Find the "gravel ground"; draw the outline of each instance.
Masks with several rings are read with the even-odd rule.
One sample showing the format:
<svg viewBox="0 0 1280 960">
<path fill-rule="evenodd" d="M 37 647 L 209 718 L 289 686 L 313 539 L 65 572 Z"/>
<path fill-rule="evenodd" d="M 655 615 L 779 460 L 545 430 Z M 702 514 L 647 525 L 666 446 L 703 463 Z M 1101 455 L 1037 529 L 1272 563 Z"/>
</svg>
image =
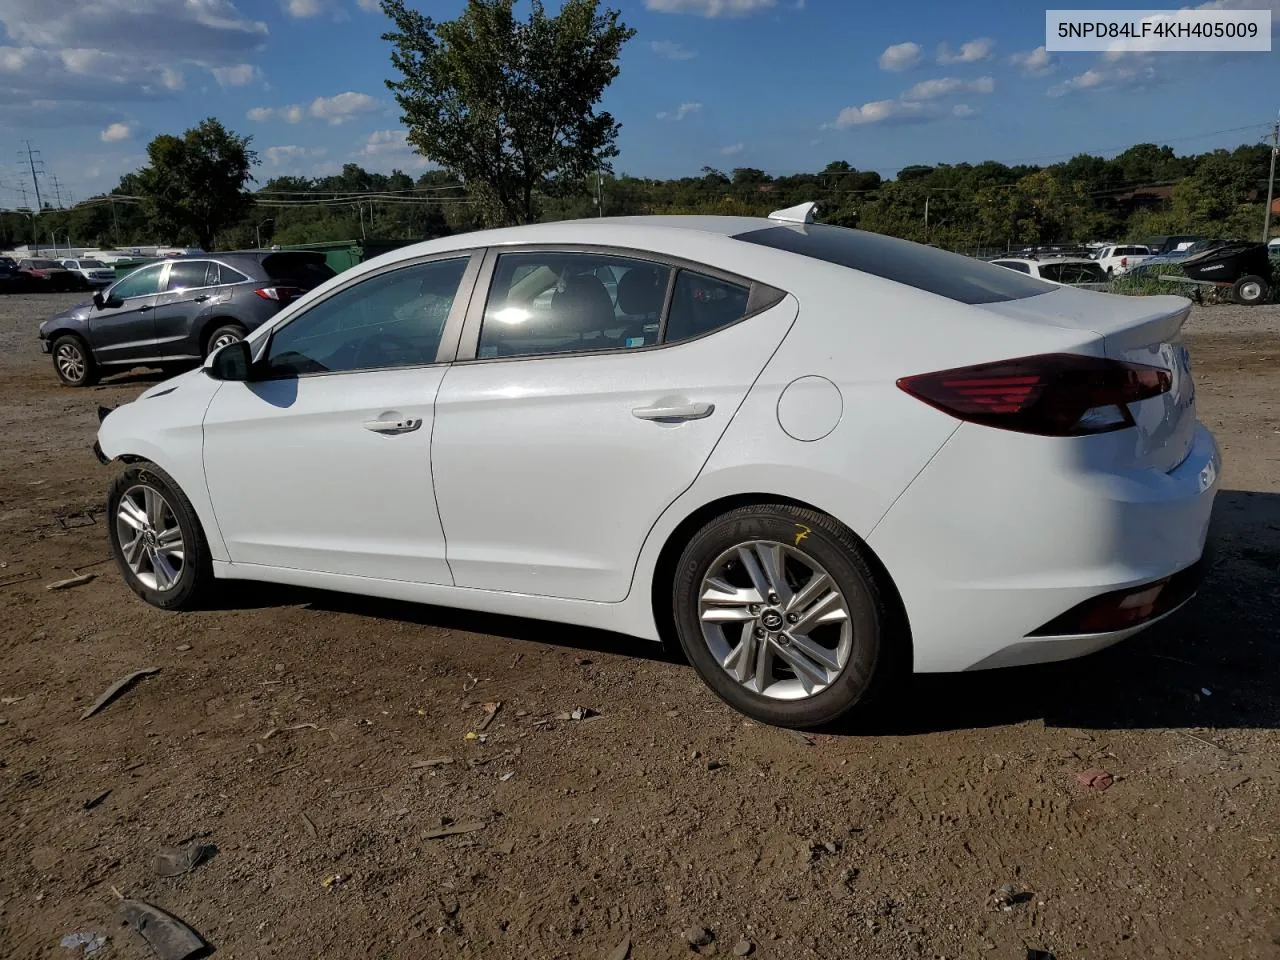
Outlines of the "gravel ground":
<svg viewBox="0 0 1280 960">
<path fill-rule="evenodd" d="M 91 390 L 62 389 L 34 341 L 36 323 L 72 297 L 0 299 L 0 751 L 0 957 L 59 957 L 64 934 L 93 930 L 109 936 L 113 956 L 147 958 L 149 949 L 116 922 L 116 890 L 183 916 L 223 957 L 342 957 L 607 958 L 678 958 L 697 952 L 783 958 L 1025 958 L 1029 947 L 1067 958 L 1274 958 L 1280 955 L 1280 603 L 1280 307 L 1197 309 L 1187 327 L 1203 416 L 1225 449 L 1224 484 L 1212 526 L 1216 559 L 1196 604 L 1107 653 L 1069 664 L 919 680 L 877 725 L 802 737 L 742 720 L 709 695 L 688 667 L 637 640 L 560 626 L 313 592 L 249 586 L 229 590 L 220 609 L 168 615 L 137 602 L 108 561 L 100 504 L 111 473 L 91 457 L 96 404 L 129 400 L 155 378 L 132 372 Z M 151 866 L 156 850 L 198 838 L 217 854 L 184 877 L 159 879 Z M 118 676 L 145 667 L 161 668 L 93 718 L 78 715 Z M 1079 773 L 1103 767 L 1114 780 L 1107 790 L 1081 785 Z M 78 570 L 93 581 L 65 592 L 45 588 Z M 472 739 L 492 703 L 502 705 L 480 739 Z M 563 718 L 577 705 L 599 712 L 581 722 Z"/>
</svg>

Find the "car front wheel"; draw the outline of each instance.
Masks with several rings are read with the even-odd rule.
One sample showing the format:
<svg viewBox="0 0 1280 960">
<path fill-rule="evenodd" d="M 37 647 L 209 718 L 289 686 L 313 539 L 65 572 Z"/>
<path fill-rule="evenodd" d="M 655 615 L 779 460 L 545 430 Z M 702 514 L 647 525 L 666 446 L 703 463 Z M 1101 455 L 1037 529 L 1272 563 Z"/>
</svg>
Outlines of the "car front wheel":
<svg viewBox="0 0 1280 960">
<path fill-rule="evenodd" d="M 194 607 L 209 589 L 213 578 L 207 542 L 193 507 L 176 483 L 168 474 L 148 462 L 129 465 L 114 481 L 108 493 L 108 534 L 113 557 L 131 589 L 150 604 L 168 610 Z"/>
<path fill-rule="evenodd" d="M 209 335 L 206 352 L 206 357 L 227 344 L 242 340 L 248 333 L 241 324 L 230 323 L 219 326 Z"/>
<path fill-rule="evenodd" d="M 64 384 L 77 387 L 91 386 L 97 379 L 97 369 L 91 353 L 85 342 L 75 335 L 68 334 L 57 338 L 50 347 L 56 373 Z"/>
<path fill-rule="evenodd" d="M 781 726 L 807 728 L 825 725 L 854 709 L 870 707 L 901 674 L 909 660 L 909 644 L 865 548 L 849 530 L 827 515 L 794 506 L 781 504 L 741 507 L 708 523 L 690 541 L 681 558 L 673 586 L 677 631 L 686 656 L 710 688 L 730 705 L 757 720 Z"/>
</svg>

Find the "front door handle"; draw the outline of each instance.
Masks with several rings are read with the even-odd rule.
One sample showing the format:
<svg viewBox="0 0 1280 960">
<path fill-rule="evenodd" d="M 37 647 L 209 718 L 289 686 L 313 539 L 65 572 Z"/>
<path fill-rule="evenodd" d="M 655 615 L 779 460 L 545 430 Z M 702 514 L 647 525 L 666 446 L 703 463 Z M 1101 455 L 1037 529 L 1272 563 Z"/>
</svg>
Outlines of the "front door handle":
<svg viewBox="0 0 1280 960">
<path fill-rule="evenodd" d="M 202 294 L 192 298 L 195 303 L 203 302 L 208 300 L 210 296 Z"/>
<path fill-rule="evenodd" d="M 149 311 L 153 309 L 153 307 L 148 305 L 143 305 L 137 308 L 139 312 L 145 312 Z"/>
<path fill-rule="evenodd" d="M 711 415 L 715 410 L 714 404 L 702 402 L 644 407 L 632 409 L 632 415 L 639 419 L 653 421 L 675 422 L 702 419 Z"/>
<path fill-rule="evenodd" d="M 363 422 L 364 427 L 373 432 L 391 435 L 407 433 L 415 431 L 421 427 L 423 422 L 421 419 L 403 419 L 401 420 L 372 420 Z"/>
</svg>

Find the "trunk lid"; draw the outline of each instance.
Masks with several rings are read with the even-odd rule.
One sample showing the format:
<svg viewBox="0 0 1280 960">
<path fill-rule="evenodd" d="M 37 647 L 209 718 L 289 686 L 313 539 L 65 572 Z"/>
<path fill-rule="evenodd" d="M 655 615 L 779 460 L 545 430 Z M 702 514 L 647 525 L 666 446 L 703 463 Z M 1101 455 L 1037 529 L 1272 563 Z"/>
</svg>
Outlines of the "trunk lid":
<svg viewBox="0 0 1280 960">
<path fill-rule="evenodd" d="M 1179 336 L 1190 310 L 1190 301 L 1176 296 L 1132 297 L 1098 294 L 1071 288 L 1062 288 L 1046 295 L 985 305 L 985 309 L 1016 320 L 1091 331 L 1101 337 L 1100 353 L 1113 359 L 1161 367 L 1171 372 L 1172 388 L 1160 396 L 1128 405 L 1136 427 L 1122 434 L 1133 436 L 1133 464 L 1169 472 L 1181 464 L 1191 450 L 1196 424 L 1195 387 L 1190 370 L 1189 355 Z"/>
</svg>

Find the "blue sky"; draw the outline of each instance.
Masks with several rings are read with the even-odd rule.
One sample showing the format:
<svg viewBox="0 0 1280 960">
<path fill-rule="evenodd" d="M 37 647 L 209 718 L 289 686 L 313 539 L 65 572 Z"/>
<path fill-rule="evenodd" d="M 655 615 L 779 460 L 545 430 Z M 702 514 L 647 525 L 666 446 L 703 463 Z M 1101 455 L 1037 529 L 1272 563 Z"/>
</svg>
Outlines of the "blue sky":
<svg viewBox="0 0 1280 960">
<path fill-rule="evenodd" d="M 758 166 L 776 174 L 818 168 L 836 159 L 889 175 L 906 164 L 967 161 L 1050 162 L 1082 151 L 1112 153 L 1136 141 L 1170 142 L 1180 153 L 1260 140 L 1280 104 L 1280 53 L 1045 54 L 1044 7 L 1024 2 L 959 3 L 943 0 L 854 3 L 847 0 L 613 0 L 637 34 L 624 50 L 620 74 L 604 103 L 623 124 L 615 170 L 645 176 L 696 175 L 701 167 Z M 427 164 L 405 147 L 398 112 L 383 82 L 390 74 L 387 44 L 379 38 L 388 23 L 373 0 L 101 0 L 53 5 L 26 0 L 0 0 L 0 131 L 7 155 L 0 154 L 0 206 L 17 206 L 31 175 L 15 154 L 27 137 L 41 150 L 46 170 L 77 198 L 112 187 L 120 175 L 143 164 L 146 140 L 215 115 L 237 132 L 251 134 L 262 158 L 258 181 L 284 173 L 322 176 L 353 160 L 371 169 L 421 171 Z M 450 19 L 463 8 L 462 0 L 437 0 L 420 6 L 436 19 Z M 1215 0 L 1214 6 L 1269 7 L 1280 27 L 1280 0 Z"/>
</svg>

